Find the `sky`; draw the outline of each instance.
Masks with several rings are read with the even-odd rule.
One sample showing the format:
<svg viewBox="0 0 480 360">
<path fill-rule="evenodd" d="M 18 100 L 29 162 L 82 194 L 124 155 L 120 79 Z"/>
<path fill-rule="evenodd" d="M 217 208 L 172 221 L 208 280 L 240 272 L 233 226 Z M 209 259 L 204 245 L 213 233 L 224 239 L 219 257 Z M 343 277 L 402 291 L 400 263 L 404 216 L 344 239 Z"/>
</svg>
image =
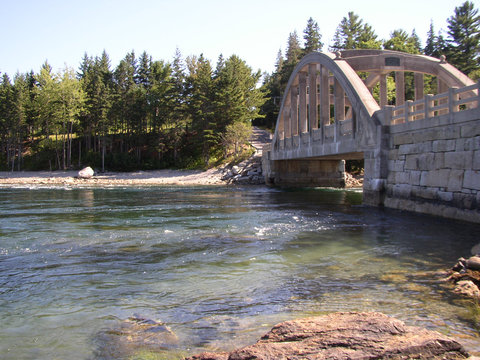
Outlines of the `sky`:
<svg viewBox="0 0 480 360">
<path fill-rule="evenodd" d="M 387 39 L 393 30 L 401 28 L 410 33 L 414 29 L 424 44 L 431 20 L 436 31 L 447 30 L 447 19 L 454 14 L 455 7 L 463 4 L 464 0 L 384 0 L 380 1 L 360 0 L 235 0 L 81 0 L 0 0 L 0 71 L 12 77 L 18 72 L 38 71 L 46 60 L 56 72 L 68 66 L 77 70 L 85 52 L 90 56 L 100 56 L 104 49 L 110 57 L 112 69 L 132 50 L 139 56 L 144 50 L 155 60 L 171 61 L 178 47 L 183 57 L 202 54 L 215 65 L 220 53 L 226 58 L 234 54 L 244 60 L 253 70 L 271 73 L 274 69 L 278 51 L 285 53 L 288 35 L 296 30 L 303 45 L 303 32 L 310 16 L 318 23 L 326 52 L 331 44 L 335 29 L 349 11 L 355 12 L 365 22 L 371 25 L 380 39 Z M 474 0 L 475 9 L 480 8 L 480 0 Z"/>
</svg>

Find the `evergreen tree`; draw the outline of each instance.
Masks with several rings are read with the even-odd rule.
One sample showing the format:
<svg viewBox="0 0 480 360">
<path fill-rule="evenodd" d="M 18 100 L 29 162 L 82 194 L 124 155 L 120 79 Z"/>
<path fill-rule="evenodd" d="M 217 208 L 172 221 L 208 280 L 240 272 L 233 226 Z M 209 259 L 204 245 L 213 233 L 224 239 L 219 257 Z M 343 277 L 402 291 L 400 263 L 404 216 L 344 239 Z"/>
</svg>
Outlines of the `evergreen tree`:
<svg viewBox="0 0 480 360">
<path fill-rule="evenodd" d="M 85 95 L 80 83 L 75 77 L 73 70 L 67 67 L 59 77 L 61 80 L 59 84 L 59 100 L 61 108 L 63 153 L 62 160 L 63 170 L 72 165 L 72 147 L 74 128 L 79 119 L 79 115 L 84 111 Z"/>
<path fill-rule="evenodd" d="M 171 76 L 172 85 L 168 93 L 169 105 L 169 113 L 168 117 L 170 132 L 170 138 L 173 144 L 173 160 L 175 165 L 177 165 L 179 158 L 179 152 L 182 139 L 188 130 L 188 126 L 191 121 L 187 114 L 186 88 L 185 90 L 186 82 L 185 65 L 180 51 L 177 47 L 172 65 L 172 78 Z"/>
<path fill-rule="evenodd" d="M 429 31 L 428 29 L 427 36 L 426 45 L 424 49 L 425 56 L 426 55 L 431 56 L 438 57 L 439 53 L 437 51 L 437 37 L 435 33 L 434 28 L 433 21 L 431 21 L 430 24 Z"/>
<path fill-rule="evenodd" d="M 206 167 L 208 167 L 212 153 L 219 139 L 216 129 L 214 106 L 214 94 L 213 71 L 210 61 L 204 58 L 203 53 L 198 57 L 191 57 L 187 58 L 188 76 L 186 80 L 186 95 L 188 99 L 188 111 L 192 120 L 192 127 L 195 134 L 195 142 L 197 147 L 200 151 Z"/>
<path fill-rule="evenodd" d="M 362 19 L 353 12 L 349 12 L 347 16 L 342 19 L 336 30 L 334 37 L 334 45 L 330 48 L 334 51 L 345 49 L 381 49 L 381 41 L 377 40 L 377 36 L 370 25 L 367 23 L 364 24 Z"/>
<path fill-rule="evenodd" d="M 448 53 L 447 44 L 444 38 L 440 33 L 436 34 L 434 28 L 433 21 L 431 21 L 429 29 L 427 33 L 427 37 L 425 49 L 424 47 L 423 52 L 426 55 L 434 57 L 439 58 L 443 55 L 445 55 Z M 433 82 L 432 85 L 433 88 Z"/>
<path fill-rule="evenodd" d="M 448 53 L 447 57 L 449 61 L 460 70 L 468 75 L 470 73 L 480 68 L 480 17 L 472 2 L 467 1 L 460 6 L 455 8 L 454 12 L 455 14 L 448 19 L 448 33 L 449 37 L 447 41 L 448 47 Z"/>
<path fill-rule="evenodd" d="M 263 81 L 262 88 L 268 96 L 267 100 L 261 108 L 261 112 L 265 120 L 261 123 L 272 129 L 275 127 L 275 123 L 277 119 L 281 102 L 285 88 L 283 82 L 282 84 L 281 70 L 284 64 L 283 56 L 280 49 L 277 54 L 277 58 L 275 70 L 272 74 L 265 74 L 263 77 Z M 256 122 L 261 122 L 258 120 L 257 118 Z"/>
<path fill-rule="evenodd" d="M 384 42 L 384 49 L 388 50 L 392 50 L 410 53 L 413 54 L 419 54 L 420 52 L 419 40 L 414 31 L 410 37 L 404 29 L 398 29 L 393 31 L 390 35 L 390 39 Z"/>
<path fill-rule="evenodd" d="M 2 161 L 5 168 L 11 168 L 10 161 L 12 154 L 12 131 L 15 114 L 15 110 L 14 89 L 8 74 L 3 74 L 0 85 L 0 127 L 2 155 L 4 155 Z"/>
<path fill-rule="evenodd" d="M 321 40 L 322 35 L 320 34 L 320 30 L 318 25 L 316 21 L 315 21 L 310 17 L 307 22 L 307 26 L 304 30 L 304 54 L 307 54 L 311 52 L 317 52 L 322 50 L 323 44 Z"/>
<path fill-rule="evenodd" d="M 227 126 L 234 123 L 239 122 L 250 124 L 253 119 L 260 117 L 259 112 L 260 108 L 265 101 L 263 91 L 256 87 L 261 76 L 260 72 L 254 73 L 248 65 L 236 55 L 232 55 L 227 61 L 215 79 L 216 91 L 216 115 L 218 131 L 224 133 Z"/>
</svg>

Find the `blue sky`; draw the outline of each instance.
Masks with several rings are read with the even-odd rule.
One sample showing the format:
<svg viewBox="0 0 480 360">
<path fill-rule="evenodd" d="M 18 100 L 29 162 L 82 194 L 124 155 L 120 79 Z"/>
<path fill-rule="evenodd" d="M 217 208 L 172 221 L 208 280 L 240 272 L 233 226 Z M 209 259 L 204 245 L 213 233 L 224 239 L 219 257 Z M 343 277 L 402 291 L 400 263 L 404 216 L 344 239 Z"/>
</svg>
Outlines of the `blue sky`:
<svg viewBox="0 0 480 360">
<path fill-rule="evenodd" d="M 0 0 L 0 13 L 2 17 L 0 24 L 0 72 L 13 76 L 17 72 L 38 71 L 46 59 L 56 72 L 66 66 L 77 69 L 85 52 L 94 56 L 100 55 L 104 49 L 109 53 L 113 68 L 132 49 L 139 55 L 145 50 L 156 60 L 171 61 L 178 46 L 183 56 L 203 54 L 215 64 L 220 53 L 227 57 L 235 53 L 255 70 L 272 72 L 279 48 L 284 52 L 289 33 L 296 30 L 302 42 L 303 31 L 310 16 L 318 22 L 324 43 L 330 45 L 336 28 L 348 11 L 353 11 L 373 27 L 380 38 L 388 38 L 391 31 L 401 28 L 410 33 L 414 27 L 424 43 L 431 19 L 436 30 L 447 30 L 446 19 L 453 15 L 455 7 L 461 5 L 465 0 L 426 0 L 380 1 L 358 0 L 325 1 L 321 0 L 201 0 L 137 0 L 133 1 L 117 0 L 86 0 L 80 1 L 58 0 Z M 475 8 L 479 8 L 479 0 L 474 0 Z"/>
</svg>

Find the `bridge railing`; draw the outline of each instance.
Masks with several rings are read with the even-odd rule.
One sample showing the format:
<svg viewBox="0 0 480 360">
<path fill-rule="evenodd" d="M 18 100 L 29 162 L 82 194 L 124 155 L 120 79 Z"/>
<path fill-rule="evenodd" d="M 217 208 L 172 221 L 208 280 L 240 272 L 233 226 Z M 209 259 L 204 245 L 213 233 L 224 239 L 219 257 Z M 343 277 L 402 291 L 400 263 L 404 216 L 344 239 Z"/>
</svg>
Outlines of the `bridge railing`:
<svg viewBox="0 0 480 360">
<path fill-rule="evenodd" d="M 427 119 L 446 114 L 451 114 L 465 110 L 473 109 L 479 107 L 480 101 L 480 81 L 472 85 L 460 88 L 453 87 L 447 92 L 436 95 L 427 94 L 424 98 L 416 101 L 407 100 L 403 105 L 397 106 L 386 106 L 387 111 L 386 125 L 395 125 L 418 120 Z"/>
</svg>

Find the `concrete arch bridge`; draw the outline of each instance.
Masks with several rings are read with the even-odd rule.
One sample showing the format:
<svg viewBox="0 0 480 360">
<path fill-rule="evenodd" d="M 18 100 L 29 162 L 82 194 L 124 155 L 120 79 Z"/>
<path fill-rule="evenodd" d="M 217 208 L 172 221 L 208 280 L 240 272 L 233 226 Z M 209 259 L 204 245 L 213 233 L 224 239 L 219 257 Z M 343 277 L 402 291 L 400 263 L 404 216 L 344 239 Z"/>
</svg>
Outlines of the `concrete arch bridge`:
<svg viewBox="0 0 480 360">
<path fill-rule="evenodd" d="M 365 204 L 392 207 L 471 221 L 480 222 L 480 111 L 479 85 L 442 59 L 385 50 L 348 50 L 336 53 L 312 53 L 305 56 L 295 68 L 288 82 L 281 105 L 272 142 L 263 151 L 263 168 L 267 184 L 294 186 L 324 186 L 343 187 L 345 183 L 345 160 L 364 159 L 365 168 L 363 192 Z M 406 100 L 406 82 L 413 83 L 414 99 Z M 394 94 L 395 104 L 388 104 L 388 93 Z M 429 89 L 436 89 L 435 94 L 425 94 L 426 83 Z"/>
</svg>

